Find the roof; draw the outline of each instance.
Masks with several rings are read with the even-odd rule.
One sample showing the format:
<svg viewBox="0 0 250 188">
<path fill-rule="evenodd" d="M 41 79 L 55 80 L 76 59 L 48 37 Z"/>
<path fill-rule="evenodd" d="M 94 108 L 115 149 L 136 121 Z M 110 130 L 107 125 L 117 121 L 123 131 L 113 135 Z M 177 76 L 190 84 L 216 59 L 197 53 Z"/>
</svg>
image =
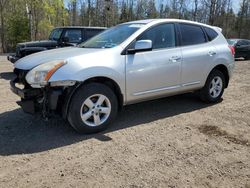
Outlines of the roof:
<svg viewBox="0 0 250 188">
<path fill-rule="evenodd" d="M 197 24 L 199 25 L 211 27 L 221 32 L 222 32 L 222 29 L 218 27 L 205 24 L 198 22 L 188 20 L 178 19 L 167 18 L 163 19 L 152 19 L 138 20 L 125 23 L 123 24 L 148 24 L 154 22 L 154 23 L 157 22 L 155 23 L 159 22 L 157 23 L 166 22 L 173 22 L 184 23 Z"/>
<path fill-rule="evenodd" d="M 157 19 L 146 19 L 144 20 L 139 20 L 127 22 L 125 23 L 132 24 L 147 24 Z"/>
<path fill-rule="evenodd" d="M 76 28 L 87 29 L 108 29 L 105 27 L 99 27 L 85 26 L 64 26 L 60 27 L 55 27 L 55 29 L 62 28 L 75 28 L 78 29 Z"/>
</svg>

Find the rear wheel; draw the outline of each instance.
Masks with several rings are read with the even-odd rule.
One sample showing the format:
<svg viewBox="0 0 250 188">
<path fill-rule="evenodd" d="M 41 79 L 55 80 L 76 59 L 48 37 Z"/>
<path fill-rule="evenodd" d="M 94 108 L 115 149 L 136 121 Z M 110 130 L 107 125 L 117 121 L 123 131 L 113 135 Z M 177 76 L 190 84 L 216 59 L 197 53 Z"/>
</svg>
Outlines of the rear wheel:
<svg viewBox="0 0 250 188">
<path fill-rule="evenodd" d="M 250 55 L 249 55 L 245 57 L 244 60 L 250 60 Z"/>
<path fill-rule="evenodd" d="M 118 109 L 118 105 L 117 98 L 113 91 L 107 86 L 102 84 L 96 83 L 89 83 L 91 84 L 84 85 L 77 90 L 72 99 L 70 105 L 68 117 L 68 120 L 73 128 L 80 133 L 93 133 L 101 131 L 107 128 L 110 123 L 114 120 L 117 114 Z"/>
<path fill-rule="evenodd" d="M 204 101 L 210 103 L 214 103 L 219 101 L 224 92 L 225 84 L 225 78 L 223 74 L 223 73 L 218 70 L 214 69 L 209 75 L 206 82 L 205 86 L 201 89 L 200 94 L 200 98 Z"/>
</svg>

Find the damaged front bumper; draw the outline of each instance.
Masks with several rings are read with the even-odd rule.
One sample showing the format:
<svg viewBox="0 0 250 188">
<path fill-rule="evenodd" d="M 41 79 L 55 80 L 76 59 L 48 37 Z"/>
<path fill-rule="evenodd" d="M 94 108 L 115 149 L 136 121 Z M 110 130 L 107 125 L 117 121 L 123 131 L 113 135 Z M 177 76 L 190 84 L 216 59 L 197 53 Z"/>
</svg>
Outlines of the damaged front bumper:
<svg viewBox="0 0 250 188">
<path fill-rule="evenodd" d="M 58 105 L 59 97 L 60 96 L 61 96 L 63 92 L 63 88 L 57 87 L 59 88 L 53 88 L 47 87 L 42 89 L 26 88 L 21 88 L 17 86 L 18 84 L 18 79 L 13 79 L 15 80 L 10 81 L 10 85 L 12 92 L 19 96 L 22 99 L 16 103 L 21 106 L 24 112 L 32 114 L 34 114 L 38 112 L 42 112 L 43 116 L 48 116 L 49 112 L 52 110 L 56 110 Z"/>
<path fill-rule="evenodd" d="M 10 87 L 13 93 L 14 93 L 22 99 L 16 103 L 20 105 L 24 112 L 32 114 L 38 113 L 42 114 L 42 116 L 46 118 L 50 117 L 53 112 L 59 112 L 66 119 L 70 99 L 75 90 L 81 85 L 75 81 L 66 80 L 50 82 L 48 85 L 42 88 L 34 88 L 28 84 L 25 78 L 29 70 L 23 70 L 15 68 L 13 73 L 17 76 L 14 79 L 10 81 Z"/>
<path fill-rule="evenodd" d="M 21 101 L 18 101 L 17 104 L 22 107 L 23 111 L 29 113 L 33 114 L 35 113 L 37 108 L 35 106 L 35 100 L 37 97 L 42 95 L 42 91 L 38 89 L 30 89 L 20 88 L 16 86 L 17 82 L 17 79 L 15 79 L 10 81 L 10 85 L 11 91 L 17 95 L 21 98 Z"/>
</svg>

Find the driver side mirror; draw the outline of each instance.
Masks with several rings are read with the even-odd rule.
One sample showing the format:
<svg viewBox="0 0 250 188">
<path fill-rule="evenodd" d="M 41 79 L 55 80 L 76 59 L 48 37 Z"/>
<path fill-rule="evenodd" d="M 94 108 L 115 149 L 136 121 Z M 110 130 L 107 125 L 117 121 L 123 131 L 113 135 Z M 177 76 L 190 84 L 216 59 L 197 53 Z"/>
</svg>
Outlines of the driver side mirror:
<svg viewBox="0 0 250 188">
<path fill-rule="evenodd" d="M 152 49 L 152 41 L 150 40 L 139 40 L 135 42 L 135 47 L 133 49 L 129 49 L 127 50 L 128 54 L 134 54 L 138 52 L 149 51 L 153 50 Z"/>
</svg>

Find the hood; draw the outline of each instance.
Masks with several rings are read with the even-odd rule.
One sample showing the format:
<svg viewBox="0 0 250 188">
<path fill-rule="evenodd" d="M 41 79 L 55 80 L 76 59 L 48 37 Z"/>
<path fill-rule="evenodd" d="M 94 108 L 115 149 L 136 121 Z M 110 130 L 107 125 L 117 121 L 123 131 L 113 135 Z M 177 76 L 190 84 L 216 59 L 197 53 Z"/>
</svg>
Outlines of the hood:
<svg viewBox="0 0 250 188">
<path fill-rule="evenodd" d="M 16 46 L 27 47 L 56 47 L 58 43 L 56 42 L 58 41 L 48 40 L 43 40 L 41 41 L 34 41 L 22 43 L 20 43 Z"/>
<path fill-rule="evenodd" d="M 15 68 L 21 69 L 24 70 L 30 70 L 35 67 L 41 64 L 46 63 L 51 61 L 60 60 L 67 60 L 71 58 L 76 58 L 77 56 L 81 56 L 89 54 L 101 52 L 105 50 L 106 49 L 98 49 L 86 48 L 72 47 L 68 47 L 66 48 L 62 48 L 51 50 L 41 52 L 30 55 L 20 59 L 14 64 Z"/>
</svg>

